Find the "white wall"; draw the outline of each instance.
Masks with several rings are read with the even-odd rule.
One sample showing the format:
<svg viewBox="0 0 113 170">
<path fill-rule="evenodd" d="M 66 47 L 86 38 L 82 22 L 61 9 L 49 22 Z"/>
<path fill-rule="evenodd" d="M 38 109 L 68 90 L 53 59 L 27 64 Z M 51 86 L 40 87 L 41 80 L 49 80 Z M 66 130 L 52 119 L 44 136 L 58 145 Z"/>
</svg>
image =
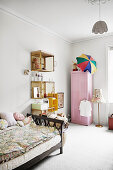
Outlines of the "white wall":
<svg viewBox="0 0 113 170">
<path fill-rule="evenodd" d="M 107 69 L 108 73 L 107 71 L 108 82 L 107 80 L 108 84 L 108 87 L 107 85 L 108 89 L 108 101 L 109 103 L 113 103 L 113 47 L 109 47 L 108 50 L 108 55 L 107 60 L 108 58 L 107 63 L 108 71 Z"/>
<path fill-rule="evenodd" d="M 53 77 L 55 84 L 56 88 L 56 92 L 64 92 L 65 96 L 64 103 L 65 108 L 64 111 L 66 114 L 70 113 L 70 74 L 72 58 L 71 57 L 71 45 L 58 37 L 46 32 L 41 30 L 37 27 L 36 27 L 31 24 L 27 23 L 16 17 L 0 11 L 0 111 L 8 111 L 12 112 L 19 111 L 25 113 L 30 112 L 30 108 L 32 100 L 30 98 L 30 76 L 24 76 L 24 69 L 30 69 L 30 52 L 37 50 L 43 50 L 51 53 L 55 55 L 55 59 L 57 62 L 57 67 L 55 73 L 47 73 L 48 77 Z"/>
<path fill-rule="evenodd" d="M 102 88 L 103 92 L 103 95 L 106 100 L 107 96 L 106 77 L 106 62 L 107 52 L 106 50 L 109 45 L 113 45 L 113 36 L 108 36 L 110 37 L 99 38 L 91 40 L 81 42 L 73 44 L 73 61 L 78 55 L 79 57 L 82 53 L 91 55 L 96 61 L 97 63 L 97 71 L 93 76 L 93 84 L 94 88 Z M 107 110 L 106 109 L 106 104 L 100 104 L 100 115 L 101 121 L 103 124 L 107 124 L 108 114 L 109 114 Z M 94 104 L 94 109 L 93 113 L 94 117 L 94 122 L 97 122 L 97 104 Z M 113 107 L 110 103 L 110 112 L 113 113 Z"/>
<path fill-rule="evenodd" d="M 49 79 L 49 77 L 54 78 L 56 88 L 56 92 L 61 92 L 62 90 L 65 94 L 64 104 L 65 108 L 64 111 L 66 114 L 70 114 L 70 74 L 72 62 L 75 58 L 75 57 L 79 56 L 83 53 L 91 55 L 97 62 L 97 72 L 93 75 L 94 88 L 102 88 L 104 96 L 106 100 L 107 95 L 106 80 L 106 46 L 113 46 L 113 36 L 106 37 L 97 39 L 80 42 L 73 45 L 71 45 L 60 38 L 44 31 L 39 28 L 32 25 L 23 21 L 12 15 L 10 15 L 4 12 L 0 11 L 0 22 L 1 20 L 0 27 L 0 111 L 9 111 L 13 112 L 18 111 L 25 113 L 30 112 L 30 107 L 32 101 L 30 97 L 30 76 L 23 75 L 24 69 L 30 69 L 30 51 L 40 50 L 40 49 L 54 54 L 57 62 L 57 67 L 55 72 L 51 73 L 45 73 Z M 101 120 L 102 124 L 107 124 L 108 112 L 106 109 L 106 104 L 101 104 L 100 108 Z M 94 104 L 94 122 L 97 122 L 97 106 L 98 105 Z M 110 113 L 113 113 L 113 104 L 110 104 Z M 73 50 L 73 55 L 71 54 Z"/>
</svg>

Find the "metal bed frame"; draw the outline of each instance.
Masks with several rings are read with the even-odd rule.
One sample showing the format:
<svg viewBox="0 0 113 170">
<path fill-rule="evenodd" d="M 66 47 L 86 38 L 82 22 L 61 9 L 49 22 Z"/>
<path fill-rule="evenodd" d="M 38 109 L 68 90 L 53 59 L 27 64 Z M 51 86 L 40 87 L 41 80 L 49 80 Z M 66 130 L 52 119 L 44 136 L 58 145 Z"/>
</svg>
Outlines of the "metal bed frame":
<svg viewBox="0 0 113 170">
<path fill-rule="evenodd" d="M 60 143 L 59 143 L 53 147 L 52 147 L 48 150 L 34 158 L 22 165 L 14 169 L 15 170 L 26 170 L 28 169 L 39 162 L 46 157 L 56 150 L 59 149 L 60 149 L 60 154 L 64 153 L 63 152 L 63 127 L 64 121 L 56 119 L 49 118 L 45 116 L 39 116 L 35 115 L 27 114 L 27 116 L 32 116 L 33 119 L 37 125 L 51 126 L 51 122 L 52 122 L 52 126 L 56 127 L 58 130 L 61 137 L 61 139 Z"/>
</svg>

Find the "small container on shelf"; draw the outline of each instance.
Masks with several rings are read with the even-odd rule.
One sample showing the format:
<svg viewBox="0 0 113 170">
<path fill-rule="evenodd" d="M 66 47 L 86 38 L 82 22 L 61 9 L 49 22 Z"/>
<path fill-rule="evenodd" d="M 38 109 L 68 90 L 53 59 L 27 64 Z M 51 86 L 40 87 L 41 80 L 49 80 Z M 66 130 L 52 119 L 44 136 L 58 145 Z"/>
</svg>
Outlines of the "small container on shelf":
<svg viewBox="0 0 113 170">
<path fill-rule="evenodd" d="M 35 81 L 38 81 L 38 74 L 36 72 L 35 77 Z"/>
<path fill-rule="evenodd" d="M 38 58 L 34 58 L 33 60 L 34 64 L 33 62 L 34 66 L 35 69 L 40 69 L 40 59 Z"/>
<path fill-rule="evenodd" d="M 38 74 L 38 81 L 41 81 L 41 76 L 42 75 Z"/>
</svg>

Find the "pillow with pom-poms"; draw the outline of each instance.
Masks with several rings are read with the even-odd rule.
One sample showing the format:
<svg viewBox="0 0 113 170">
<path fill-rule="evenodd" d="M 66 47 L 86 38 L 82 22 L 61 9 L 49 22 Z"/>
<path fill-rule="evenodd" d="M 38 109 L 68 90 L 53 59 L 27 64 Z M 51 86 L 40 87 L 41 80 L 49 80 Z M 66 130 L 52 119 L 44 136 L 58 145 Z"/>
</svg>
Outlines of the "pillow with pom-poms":
<svg viewBox="0 0 113 170">
<path fill-rule="evenodd" d="M 2 119 L 0 119 L 0 130 L 6 129 L 8 126 L 8 122 L 6 120 Z"/>
</svg>

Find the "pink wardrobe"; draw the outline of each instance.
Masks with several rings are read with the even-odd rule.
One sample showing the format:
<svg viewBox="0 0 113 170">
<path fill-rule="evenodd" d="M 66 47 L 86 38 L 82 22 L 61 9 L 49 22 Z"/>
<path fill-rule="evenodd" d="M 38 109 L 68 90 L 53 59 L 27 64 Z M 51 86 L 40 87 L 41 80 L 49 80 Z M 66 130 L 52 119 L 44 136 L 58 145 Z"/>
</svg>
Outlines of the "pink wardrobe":
<svg viewBox="0 0 113 170">
<path fill-rule="evenodd" d="M 90 117 L 88 117 L 80 116 L 80 112 L 79 107 L 80 103 L 82 100 L 86 100 L 91 101 L 92 97 L 92 75 L 88 72 L 76 71 L 72 71 L 71 74 L 71 122 L 74 123 L 84 125 L 90 125 L 93 121 L 93 116 L 92 112 Z"/>
</svg>

